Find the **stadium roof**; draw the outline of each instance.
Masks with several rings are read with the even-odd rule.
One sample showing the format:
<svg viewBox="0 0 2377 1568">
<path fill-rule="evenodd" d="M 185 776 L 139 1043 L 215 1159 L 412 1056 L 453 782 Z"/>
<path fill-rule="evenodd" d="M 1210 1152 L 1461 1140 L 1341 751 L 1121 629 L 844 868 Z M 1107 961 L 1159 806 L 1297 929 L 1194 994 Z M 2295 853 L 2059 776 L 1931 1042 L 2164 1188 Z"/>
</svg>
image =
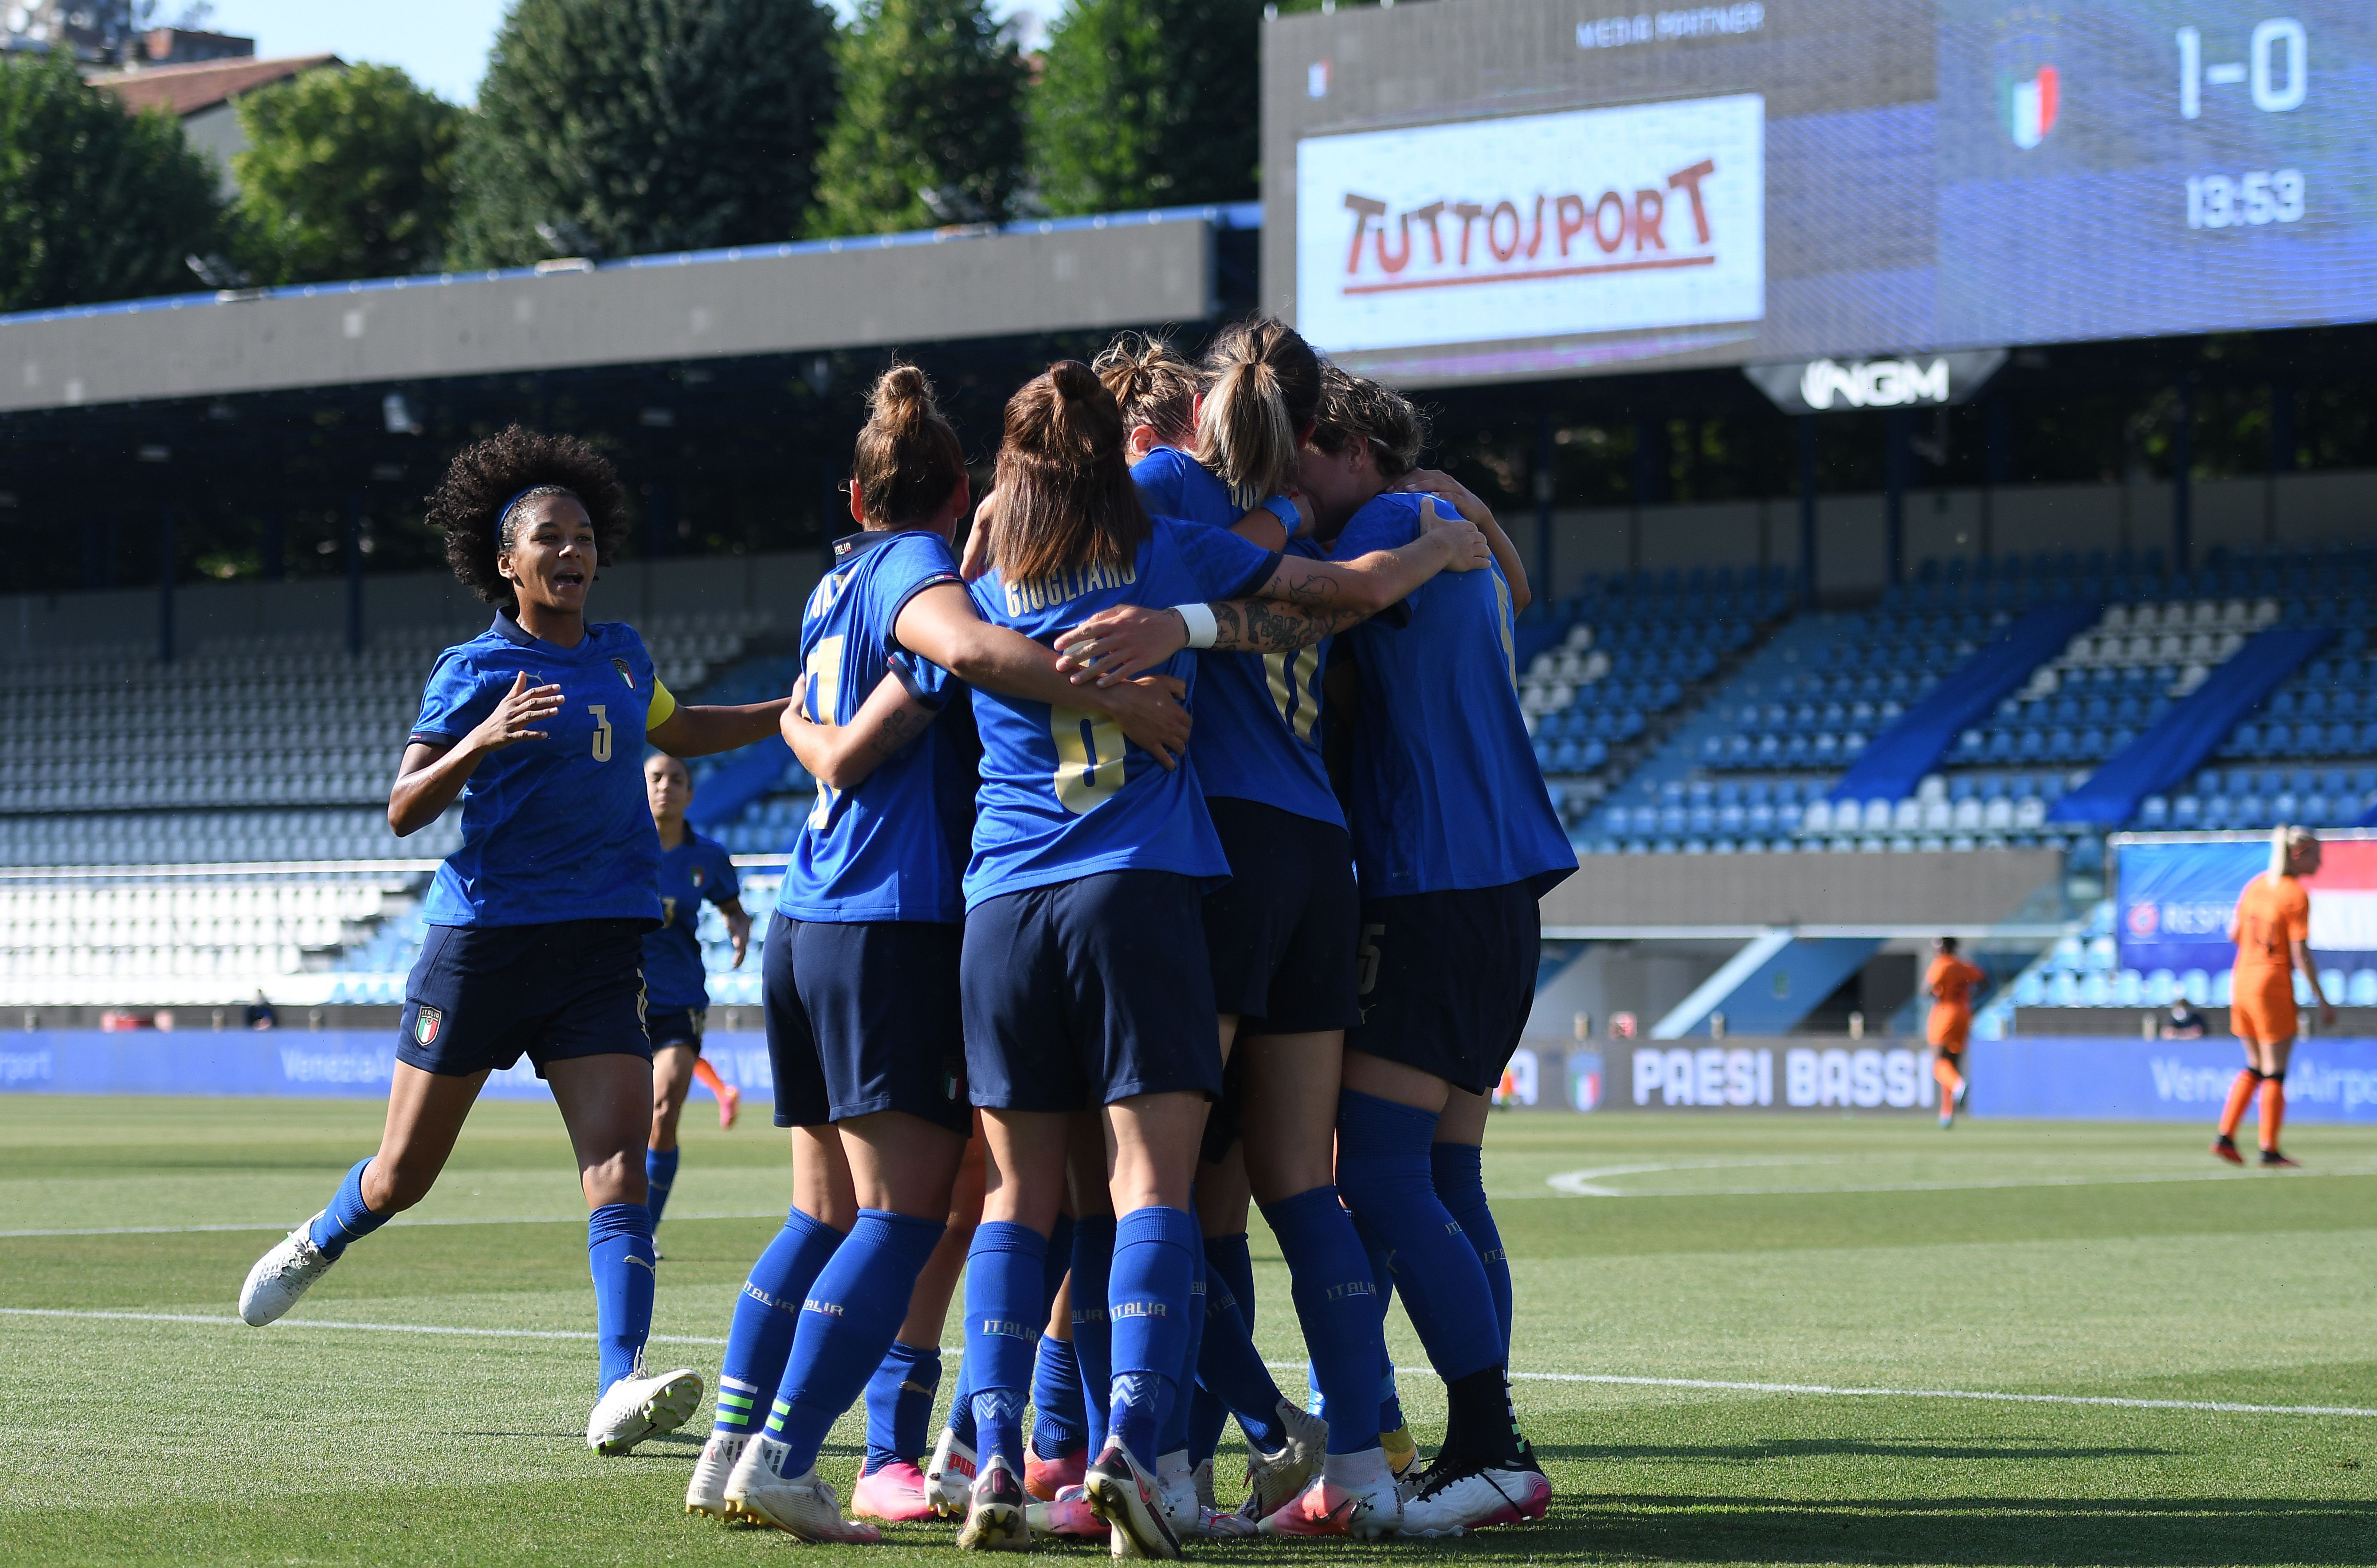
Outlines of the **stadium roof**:
<svg viewBox="0 0 2377 1568">
<path fill-rule="evenodd" d="M 175 296 L 0 316 L 0 413 L 293 389 L 957 341 L 1206 319 L 1215 311 L 1215 233 L 1260 227 L 1260 206 L 1246 203 L 689 252 L 607 261 L 557 260 L 529 268 Z"/>
<path fill-rule="evenodd" d="M 249 91 L 320 67 L 343 66 L 337 54 L 320 54 L 263 60 L 238 58 L 149 67 L 91 78 L 90 86 L 110 92 L 135 113 L 160 108 L 184 117 Z"/>
</svg>

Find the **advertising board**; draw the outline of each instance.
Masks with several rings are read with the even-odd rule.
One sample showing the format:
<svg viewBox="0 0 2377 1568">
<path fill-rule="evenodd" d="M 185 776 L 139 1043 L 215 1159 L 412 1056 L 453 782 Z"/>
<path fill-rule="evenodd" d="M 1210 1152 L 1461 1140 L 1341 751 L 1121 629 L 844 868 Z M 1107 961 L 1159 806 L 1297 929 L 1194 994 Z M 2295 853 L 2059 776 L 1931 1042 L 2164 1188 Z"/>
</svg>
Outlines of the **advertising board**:
<svg viewBox="0 0 2377 1568">
<path fill-rule="evenodd" d="M 2238 897 L 2252 878 L 2268 870 L 2270 844 L 2264 835 L 2204 835 L 2114 839 L 2115 935 L 2122 966 L 2145 973 L 2228 970 L 2236 957 L 2228 932 Z M 2324 841 L 2321 871 L 2302 880 L 2310 898 L 2311 947 L 2326 968 L 2358 969 L 2377 963 L 2377 839 L 2336 837 Z"/>
<path fill-rule="evenodd" d="M 2112 0 L 2075 6 L 1995 0 L 1776 0 L 1666 10 L 1537 0 L 1456 0 L 1433 6 L 1354 7 L 1279 18 L 1264 30 L 1264 186 L 1267 239 L 1262 299 L 1350 367 L 1415 385 L 1680 365 L 1784 365 L 1892 367 L 1881 406 L 1916 405 L 1944 352 L 2377 319 L 2377 8 L 2361 0 Z"/>
</svg>

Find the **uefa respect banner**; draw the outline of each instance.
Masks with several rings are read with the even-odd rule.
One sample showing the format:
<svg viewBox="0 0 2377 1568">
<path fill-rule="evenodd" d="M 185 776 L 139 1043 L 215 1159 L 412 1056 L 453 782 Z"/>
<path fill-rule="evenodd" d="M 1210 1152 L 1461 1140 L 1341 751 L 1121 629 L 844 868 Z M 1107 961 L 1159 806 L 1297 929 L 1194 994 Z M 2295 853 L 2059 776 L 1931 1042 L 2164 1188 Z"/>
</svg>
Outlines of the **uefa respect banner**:
<svg viewBox="0 0 2377 1568">
<path fill-rule="evenodd" d="M 1759 320 L 1765 312 L 1763 98 L 1738 94 L 1671 102 L 1309 138 L 1297 146 L 1297 326 L 1318 347 L 1334 352 Z"/>
<path fill-rule="evenodd" d="M 2267 870 L 2271 850 L 2265 838 L 2224 841 L 2148 841 L 2116 844 L 2116 936 L 2122 966 L 2143 971 L 2228 970 L 2236 955 L 2227 934 L 2239 895 L 2253 877 Z M 2337 839 L 2324 843 L 2322 870 L 2304 881 L 2311 905 L 2311 946 L 2322 960 L 2347 960 L 2354 968 L 2377 951 L 2377 840 Z"/>
</svg>

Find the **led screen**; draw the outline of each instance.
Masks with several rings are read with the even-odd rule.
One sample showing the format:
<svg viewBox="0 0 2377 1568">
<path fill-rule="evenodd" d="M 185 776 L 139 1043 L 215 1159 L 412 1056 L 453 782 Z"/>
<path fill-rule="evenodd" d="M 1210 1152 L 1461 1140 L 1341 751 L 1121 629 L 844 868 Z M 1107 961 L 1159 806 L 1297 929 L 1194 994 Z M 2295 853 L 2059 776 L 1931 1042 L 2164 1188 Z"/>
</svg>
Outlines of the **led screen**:
<svg viewBox="0 0 2377 1568">
<path fill-rule="evenodd" d="M 1285 18 L 1266 30 L 1266 225 L 1294 243 L 1265 246 L 1265 301 L 1351 365 L 1417 383 L 1695 365 L 1782 362 L 2377 319 L 2377 5 L 2368 0 L 2009 4 L 2004 0 L 1786 0 L 1646 12 L 1541 0 L 1447 0 Z"/>
</svg>

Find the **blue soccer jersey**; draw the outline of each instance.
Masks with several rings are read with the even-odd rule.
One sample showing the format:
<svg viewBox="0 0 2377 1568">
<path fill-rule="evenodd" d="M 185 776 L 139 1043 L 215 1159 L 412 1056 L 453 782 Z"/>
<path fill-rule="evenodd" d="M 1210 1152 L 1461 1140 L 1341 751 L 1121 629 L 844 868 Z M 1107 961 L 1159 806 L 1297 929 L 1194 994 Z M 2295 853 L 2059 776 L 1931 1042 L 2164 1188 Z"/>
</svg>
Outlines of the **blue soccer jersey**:
<svg viewBox="0 0 2377 1568">
<path fill-rule="evenodd" d="M 482 758 L 461 793 L 462 844 L 438 869 L 424 906 L 424 921 L 437 926 L 515 926 L 614 917 L 659 919 L 658 841 L 648 808 L 641 768 L 648 714 L 658 688 L 651 659 L 635 630 L 620 623 L 590 624 L 578 646 L 567 649 L 538 640 L 500 611 L 489 630 L 440 654 L 431 675 L 411 739 L 441 746 L 458 744 L 489 715 L 523 671 L 532 685 L 559 685 L 564 705 L 538 726 L 546 738 L 516 743 Z"/>
<path fill-rule="evenodd" d="M 1002 894 L 1127 868 L 1169 871 L 1220 882 L 1229 870 L 1203 803 L 1193 758 L 1171 772 L 1125 739 L 1113 721 L 1102 715 L 976 690 L 974 707 L 984 751 L 972 858 L 963 885 L 968 908 Z M 1242 597 L 1268 581 L 1281 558 L 1226 532 L 1157 516 L 1133 563 L 1122 569 L 1089 567 L 1012 585 L 994 570 L 971 586 L 984 617 L 1046 643 L 1100 610 L 1124 604 L 1160 606 Z M 1183 651 L 1152 672 L 1176 676 L 1196 691 L 1198 655 Z"/>
<path fill-rule="evenodd" d="M 1344 816 L 1330 784 L 1321 749 L 1320 685 L 1329 642 L 1325 640 L 1293 653 L 1208 652 L 1200 656 L 1200 700 L 1191 747 L 1205 796 L 1248 799 L 1342 827 Z M 1223 482 L 1183 452 L 1159 447 L 1132 467 L 1132 476 L 1150 512 L 1227 530 L 1246 513 L 1233 503 Z M 1324 552 L 1309 540 L 1294 540 L 1287 553 L 1317 557 Z"/>
<path fill-rule="evenodd" d="M 739 883 L 727 850 L 716 842 L 688 830 L 676 848 L 662 850 L 659 873 L 662 926 L 643 938 L 643 964 L 648 1006 L 656 1011 L 706 1008 L 709 1000 L 698 932 L 702 902 L 723 905 L 739 898 Z"/>
<path fill-rule="evenodd" d="M 1376 617 L 1344 634 L 1358 663 L 1360 697 L 1352 748 L 1348 813 L 1363 894 L 1374 898 L 1531 881 L 1539 895 L 1579 866 L 1535 760 L 1517 696 L 1511 591 L 1498 565 L 1462 573 L 1440 573 L 1408 597 L 1408 616 Z M 1362 507 L 1333 544 L 1340 561 L 1411 543 L 1421 533 L 1424 496 L 1392 491 Z"/>
<path fill-rule="evenodd" d="M 808 922 L 962 921 L 965 908 L 962 887 L 973 784 L 969 737 L 944 717 L 849 791 L 818 788 L 816 805 L 795 838 L 777 907 L 790 918 Z M 963 582 L 946 540 L 927 531 L 866 532 L 836 541 L 834 564 L 806 602 L 801 634 L 806 675 L 805 711 L 816 723 L 849 724 L 888 671 L 897 674 L 916 699 L 939 709 L 963 690 L 944 670 L 899 648 L 893 632 L 900 614 L 916 594 L 935 585 Z"/>
</svg>

